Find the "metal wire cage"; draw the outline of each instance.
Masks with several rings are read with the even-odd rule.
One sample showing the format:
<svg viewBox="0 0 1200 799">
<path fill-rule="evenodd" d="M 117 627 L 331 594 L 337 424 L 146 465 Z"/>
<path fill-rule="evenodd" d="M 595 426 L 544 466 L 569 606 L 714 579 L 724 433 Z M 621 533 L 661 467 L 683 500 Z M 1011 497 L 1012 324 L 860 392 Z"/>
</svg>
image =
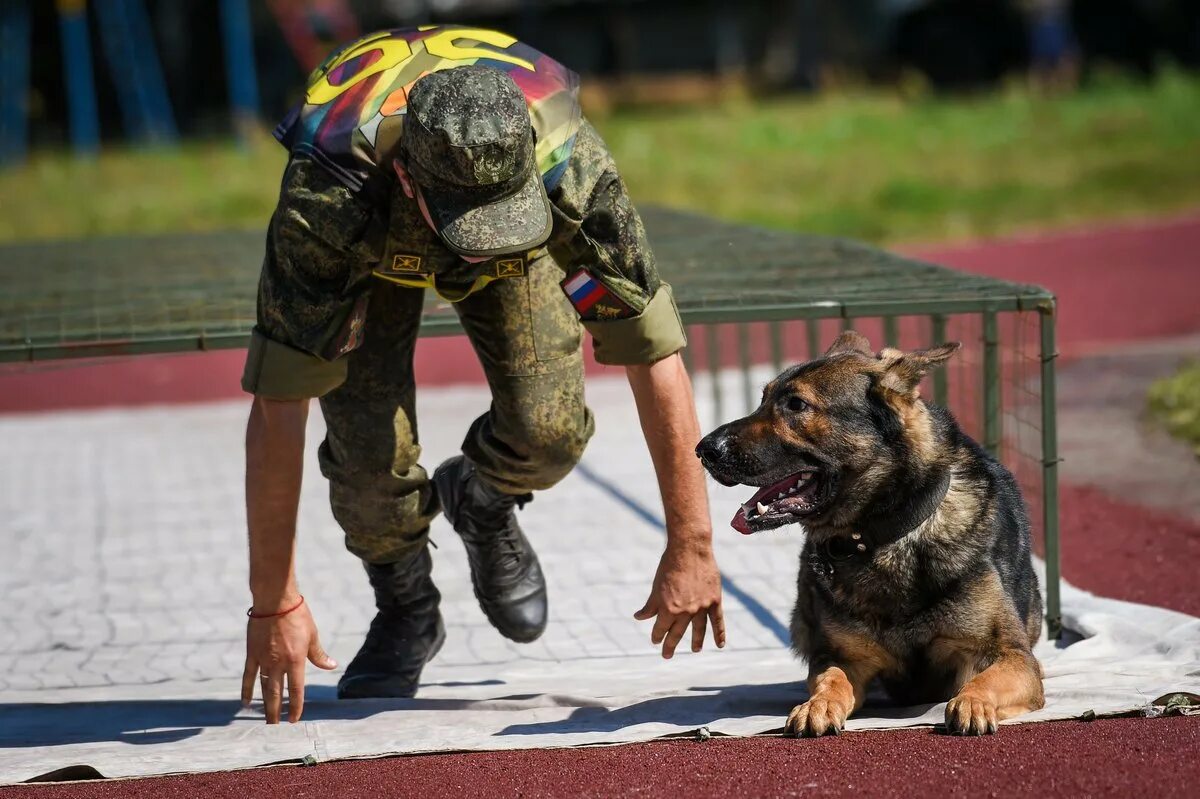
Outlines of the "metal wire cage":
<svg viewBox="0 0 1200 799">
<path fill-rule="evenodd" d="M 1055 302 L 1047 290 L 964 273 L 900 257 L 850 241 L 746 227 L 664 209 L 648 209 L 643 216 L 661 274 L 671 283 L 683 322 L 691 328 L 691 346 L 683 351 L 702 389 L 710 393 L 717 423 L 757 403 L 758 385 L 771 375 L 754 373 L 820 354 L 841 328 L 855 327 L 877 343 L 914 347 L 958 339 L 966 345 L 945 370 L 936 370 L 924 395 L 952 409 L 969 433 L 1004 461 L 1021 482 L 1046 560 L 1047 619 L 1052 637 L 1060 630 L 1057 465 L 1054 380 Z M 255 296 L 264 243 L 258 231 L 0 246 L 0 364 L 244 347 L 255 319 Z M 423 336 L 460 334 L 457 314 L 430 296 L 422 320 Z"/>
<path fill-rule="evenodd" d="M 962 342 L 962 349 L 942 368 L 934 370 L 921 385 L 922 398 L 950 409 L 966 433 L 1003 462 L 1018 480 L 1029 513 L 1035 548 L 1046 562 L 1046 614 L 1049 636 L 1060 636 L 1057 464 L 1054 383 L 1054 303 L 1048 298 L 1034 310 L 986 311 L 971 313 L 878 316 L 865 318 L 812 316 L 801 320 L 691 325 L 685 357 L 698 396 L 704 396 L 710 417 L 701 421 L 707 429 L 750 412 L 759 405 L 761 386 L 788 366 L 819 357 L 842 330 L 853 329 L 865 335 L 877 350 L 884 346 L 914 349 L 952 341 Z"/>
</svg>

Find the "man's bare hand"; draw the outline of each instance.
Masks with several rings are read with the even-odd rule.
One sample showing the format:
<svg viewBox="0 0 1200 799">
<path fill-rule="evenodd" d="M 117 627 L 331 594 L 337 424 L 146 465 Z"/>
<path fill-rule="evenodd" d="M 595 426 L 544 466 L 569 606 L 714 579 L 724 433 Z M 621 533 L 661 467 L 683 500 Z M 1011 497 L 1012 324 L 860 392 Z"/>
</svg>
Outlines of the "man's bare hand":
<svg viewBox="0 0 1200 799">
<path fill-rule="evenodd" d="M 306 602 L 294 611 L 282 616 L 258 619 L 250 618 L 247 625 L 247 654 L 243 678 L 241 699 L 245 707 L 253 700 L 255 679 L 259 678 L 267 723 L 276 724 L 280 722 L 285 682 L 288 696 L 288 721 L 292 723 L 300 721 L 304 704 L 305 660 L 310 661 L 319 668 L 331 671 L 338 665 L 322 648 L 315 623 Z M 276 612 L 272 609 L 255 609 L 263 613 Z"/>
<path fill-rule="evenodd" d="M 712 621 L 712 634 L 717 647 L 725 647 L 726 635 L 723 616 L 720 574 L 711 550 L 706 547 L 674 546 L 669 544 L 660 561 L 649 597 L 643 608 L 634 614 L 635 619 L 644 620 L 656 617 L 651 636 L 652 644 L 662 644 L 663 658 L 671 658 L 690 624 L 692 628 L 692 652 L 698 652 L 703 648 L 708 620 Z"/>
</svg>

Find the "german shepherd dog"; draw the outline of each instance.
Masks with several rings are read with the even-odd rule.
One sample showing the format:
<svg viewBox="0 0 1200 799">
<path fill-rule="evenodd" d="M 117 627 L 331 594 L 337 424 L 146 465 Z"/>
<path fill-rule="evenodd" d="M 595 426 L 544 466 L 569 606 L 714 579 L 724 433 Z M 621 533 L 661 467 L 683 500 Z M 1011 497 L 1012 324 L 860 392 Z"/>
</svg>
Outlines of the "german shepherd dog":
<svg viewBox="0 0 1200 799">
<path fill-rule="evenodd" d="M 799 523 L 806 532 L 791 628 L 792 647 L 809 665 L 809 700 L 791 710 L 785 731 L 798 736 L 839 733 L 849 715 L 861 707 L 869 682 L 878 677 L 893 699 L 904 705 L 948 701 L 944 722 L 952 734 L 995 733 L 999 721 L 1043 707 L 1042 669 L 1031 651 L 1041 632 L 1042 604 L 1031 560 L 1029 522 L 1013 475 L 961 430 L 948 410 L 922 401 L 917 386 L 930 369 L 952 357 L 958 342 L 909 353 L 887 348 L 875 355 L 865 337 L 851 331 L 842 334 L 821 358 L 788 369 L 766 386 L 760 406 L 751 415 L 719 427 L 700 442 L 696 452 L 711 475 L 726 486 L 741 484 L 760 488 L 735 514 L 731 526 L 746 534 Z"/>
</svg>

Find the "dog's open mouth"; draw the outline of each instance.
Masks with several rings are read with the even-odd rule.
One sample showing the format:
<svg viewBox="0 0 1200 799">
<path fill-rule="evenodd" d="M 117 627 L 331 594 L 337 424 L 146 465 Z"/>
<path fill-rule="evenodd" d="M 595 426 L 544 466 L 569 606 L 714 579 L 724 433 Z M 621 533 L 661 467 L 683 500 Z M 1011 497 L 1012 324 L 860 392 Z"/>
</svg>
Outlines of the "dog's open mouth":
<svg viewBox="0 0 1200 799">
<path fill-rule="evenodd" d="M 821 508 L 829 498 L 831 481 L 818 469 L 805 469 L 789 476 L 778 482 L 760 489 L 750 500 L 740 507 L 731 522 L 732 527 L 743 534 L 747 534 L 776 528 L 788 524 L 797 522 Z"/>
</svg>

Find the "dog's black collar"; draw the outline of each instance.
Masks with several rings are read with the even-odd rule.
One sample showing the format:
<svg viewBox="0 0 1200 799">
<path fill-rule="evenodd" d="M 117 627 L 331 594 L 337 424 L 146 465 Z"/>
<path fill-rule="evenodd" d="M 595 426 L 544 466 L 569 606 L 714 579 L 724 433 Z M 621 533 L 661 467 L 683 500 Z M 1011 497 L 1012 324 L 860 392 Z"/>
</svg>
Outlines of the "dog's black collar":
<svg viewBox="0 0 1200 799">
<path fill-rule="evenodd" d="M 904 505 L 863 519 L 856 526 L 867 541 L 869 549 L 887 545 L 906 536 L 930 518 L 940 505 L 948 492 L 952 476 L 952 469 L 944 468 L 936 481 L 930 482 L 912 494 Z"/>
<path fill-rule="evenodd" d="M 880 515 L 866 519 L 858 525 L 859 531 L 830 537 L 815 552 L 814 565 L 818 571 L 832 575 L 835 563 L 869 559 L 876 549 L 896 541 L 910 533 L 930 518 L 948 493 L 952 475 L 950 469 L 945 469 L 937 481 L 920 492 L 903 507 L 887 515 Z"/>
</svg>

